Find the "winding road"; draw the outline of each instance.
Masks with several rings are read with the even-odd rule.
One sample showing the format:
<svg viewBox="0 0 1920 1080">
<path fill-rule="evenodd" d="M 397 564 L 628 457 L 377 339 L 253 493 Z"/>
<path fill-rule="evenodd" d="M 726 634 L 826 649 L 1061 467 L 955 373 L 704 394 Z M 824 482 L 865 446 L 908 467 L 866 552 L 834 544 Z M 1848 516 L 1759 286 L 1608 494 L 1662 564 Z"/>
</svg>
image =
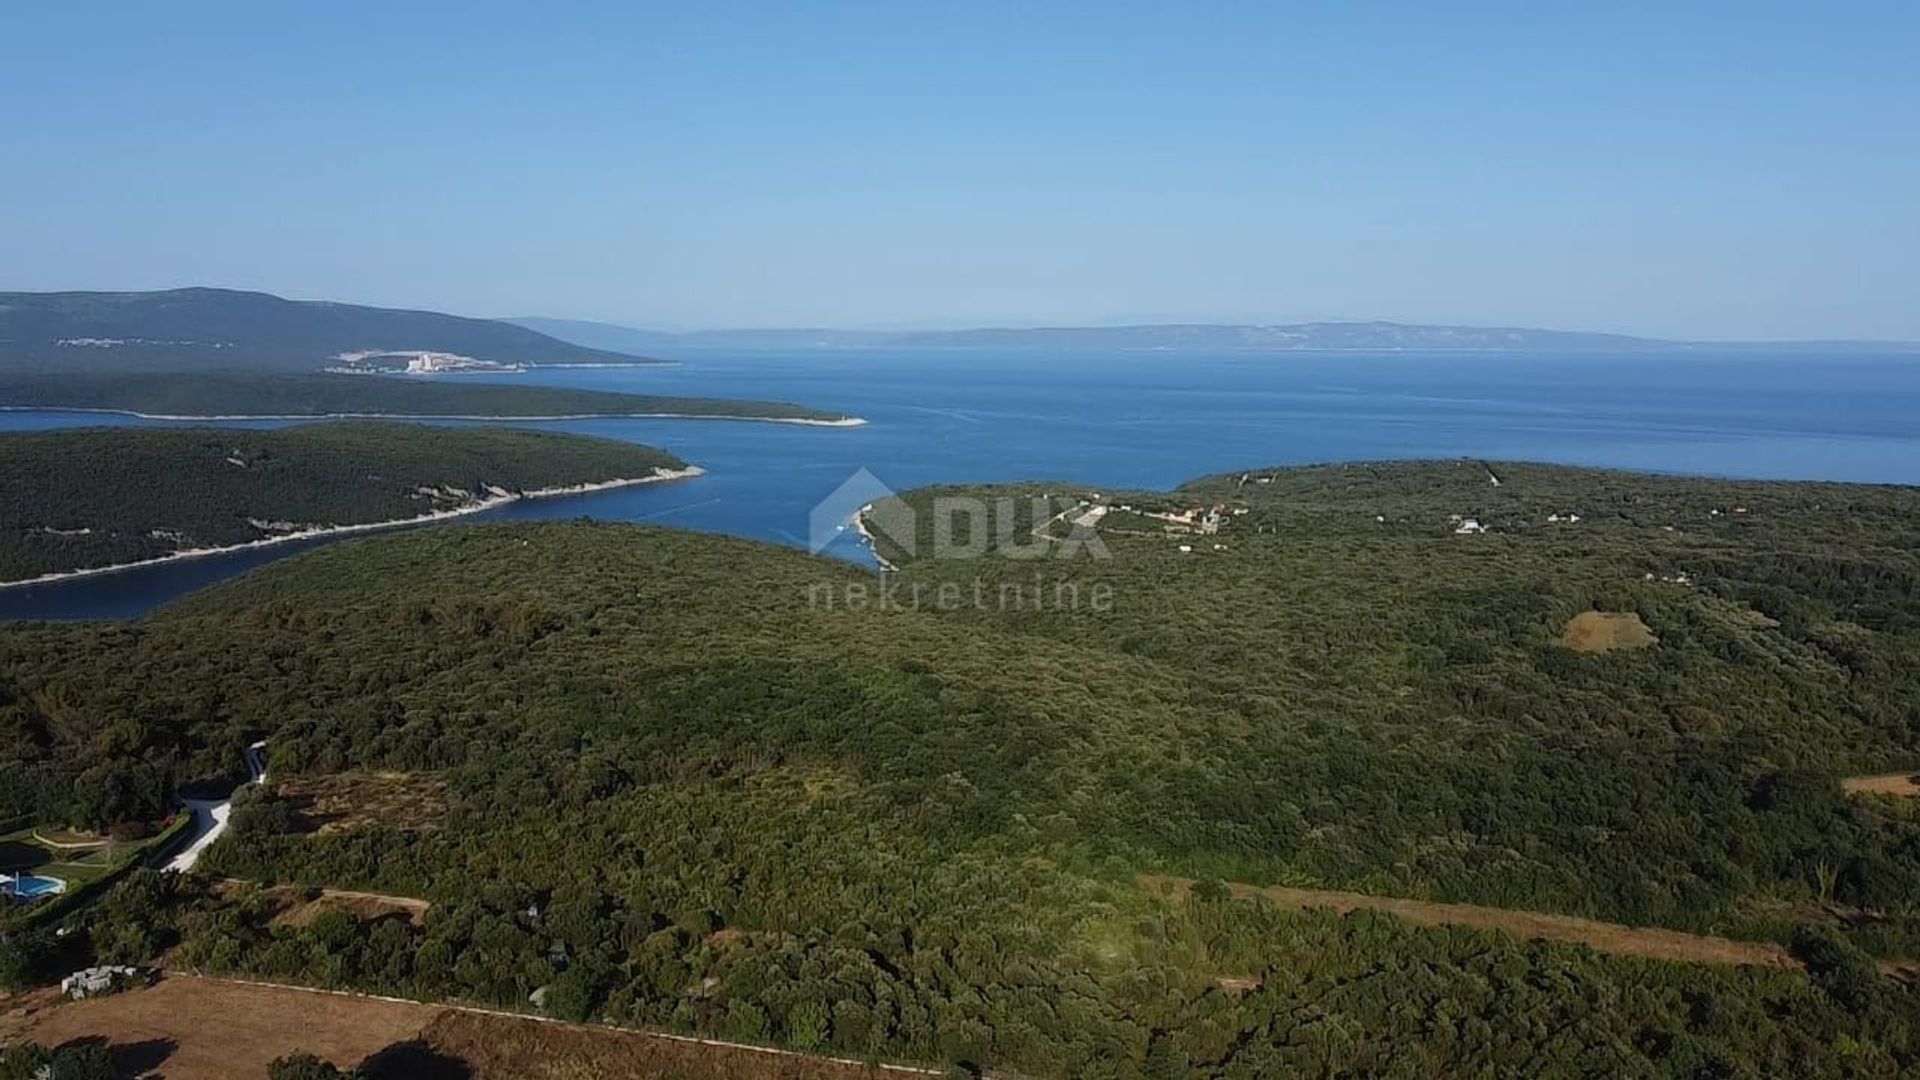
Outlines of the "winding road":
<svg viewBox="0 0 1920 1080">
<path fill-rule="evenodd" d="M 202 799 L 186 799 L 182 801 L 194 817 L 189 843 L 165 865 L 164 870 L 185 873 L 193 870 L 201 856 L 227 829 L 230 820 L 232 797 L 231 793 L 227 798 L 218 800 Z M 263 740 L 254 743 L 245 750 L 245 758 L 251 774 L 248 784 L 263 782 L 266 776 L 265 744 Z"/>
</svg>

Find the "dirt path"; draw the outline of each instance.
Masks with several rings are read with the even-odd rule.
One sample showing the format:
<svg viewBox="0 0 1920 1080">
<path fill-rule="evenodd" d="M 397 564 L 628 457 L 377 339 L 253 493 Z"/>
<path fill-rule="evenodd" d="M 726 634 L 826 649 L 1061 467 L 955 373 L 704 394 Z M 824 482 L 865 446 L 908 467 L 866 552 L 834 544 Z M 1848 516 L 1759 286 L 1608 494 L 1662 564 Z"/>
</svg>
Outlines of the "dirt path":
<svg viewBox="0 0 1920 1080">
<path fill-rule="evenodd" d="M 111 845 L 112 841 L 105 838 L 76 841 L 56 841 L 47 837 L 36 828 L 30 834 L 33 842 L 55 851 L 69 851 L 74 850 L 87 851 L 101 849 Z"/>
<path fill-rule="evenodd" d="M 1381 911 L 1417 924 L 1432 926 L 1461 926 L 1501 931 L 1523 940 L 1540 939 L 1585 944 L 1599 952 L 1653 959 L 1694 963 L 1798 969 L 1802 966 L 1783 948 L 1772 943 L 1742 941 L 1657 928 L 1634 927 L 1571 916 L 1461 904 L 1375 896 L 1352 892 L 1232 883 L 1229 887 L 1236 898 L 1263 896 L 1284 908 L 1328 908 L 1343 914 L 1357 910 Z M 1163 895 L 1184 898 L 1192 888 L 1192 880 L 1143 874 L 1142 884 Z"/>
<path fill-rule="evenodd" d="M 1846 778 L 1841 781 L 1842 790 L 1848 794 L 1871 794 L 1910 797 L 1920 797 L 1920 783 L 1916 783 L 1916 773 L 1910 771 L 1897 773 L 1870 775 Z"/>
</svg>

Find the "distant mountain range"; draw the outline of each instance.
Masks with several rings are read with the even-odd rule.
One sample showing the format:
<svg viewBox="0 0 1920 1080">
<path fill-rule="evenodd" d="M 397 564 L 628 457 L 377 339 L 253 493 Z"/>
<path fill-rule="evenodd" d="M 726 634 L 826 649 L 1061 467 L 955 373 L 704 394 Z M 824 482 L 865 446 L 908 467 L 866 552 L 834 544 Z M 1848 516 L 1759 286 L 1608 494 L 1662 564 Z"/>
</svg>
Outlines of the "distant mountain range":
<svg viewBox="0 0 1920 1080">
<path fill-rule="evenodd" d="M 441 353 L 504 365 L 644 363 L 646 358 L 560 340 L 530 328 L 502 321 L 320 301 L 295 301 L 261 293 L 205 287 L 149 292 L 0 293 L 0 371 L 27 372 L 230 370 L 305 372 L 320 370 L 345 353 Z"/>
<path fill-rule="evenodd" d="M 594 322 L 540 318 L 517 318 L 508 321 L 577 344 L 614 351 L 661 351 L 684 349 L 1030 348 L 1132 350 L 1230 350 L 1272 352 L 1319 350 L 1384 351 L 1504 351 L 1557 353 L 1689 351 L 1747 349 L 1827 348 L 1837 350 L 1920 350 L 1920 344 L 1877 342 L 1689 342 L 1604 333 L 1383 322 L 1317 322 L 1275 325 L 1229 324 L 1164 324 L 1100 327 L 987 328 L 937 331 L 869 331 L 804 328 L 723 330 L 672 333 Z"/>
<path fill-rule="evenodd" d="M 495 320 L 322 301 L 290 300 L 263 293 L 207 287 L 147 292 L 0 293 L 0 373 L 192 371 L 314 372 L 353 356 L 352 366 L 444 371 L 486 366 L 625 365 L 655 363 L 650 354 L 707 349 L 755 350 L 1028 348 L 1061 350 L 1378 351 L 1506 351 L 1536 353 L 1596 353 L 1804 348 L 1840 351 L 1915 351 L 1920 344 L 1847 342 L 1737 343 L 1671 341 L 1605 333 L 1372 322 L 1315 322 L 1277 325 L 1199 324 L 882 331 L 807 328 L 718 330 L 675 333 L 593 322 L 539 318 Z"/>
</svg>

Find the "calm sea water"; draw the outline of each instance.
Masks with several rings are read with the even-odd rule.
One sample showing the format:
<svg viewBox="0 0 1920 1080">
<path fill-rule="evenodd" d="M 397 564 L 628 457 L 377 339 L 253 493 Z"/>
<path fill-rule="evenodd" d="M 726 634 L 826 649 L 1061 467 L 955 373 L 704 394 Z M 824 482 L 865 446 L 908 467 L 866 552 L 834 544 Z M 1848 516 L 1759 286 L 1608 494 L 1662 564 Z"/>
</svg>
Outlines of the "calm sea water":
<svg viewBox="0 0 1920 1080">
<path fill-rule="evenodd" d="M 1350 354 L 1223 355 L 1158 352 L 1100 355 L 971 351 L 690 354 L 680 366 L 636 369 L 560 369 L 500 379 L 632 392 L 787 400 L 866 417 L 866 428 L 828 429 L 744 422 L 659 420 L 557 422 L 529 425 L 659 445 L 709 469 L 709 476 L 686 482 L 517 504 L 434 528 L 460 527 L 476 521 L 576 517 L 655 522 L 804 546 L 810 509 L 861 467 L 896 489 L 939 482 L 1045 479 L 1112 488 L 1170 486 L 1202 474 L 1270 465 L 1356 459 L 1479 456 L 1743 477 L 1920 483 L 1920 357 L 1765 353 L 1563 357 L 1466 354 Z M 217 556 L 40 586 L 0 590 L 0 618 L 96 618 L 135 615 L 189 591 L 297 552 L 310 543 Z M 98 425 L 100 415 L 0 412 L 0 430 Z M 858 545 L 843 541 L 833 553 L 864 560 Z"/>
</svg>

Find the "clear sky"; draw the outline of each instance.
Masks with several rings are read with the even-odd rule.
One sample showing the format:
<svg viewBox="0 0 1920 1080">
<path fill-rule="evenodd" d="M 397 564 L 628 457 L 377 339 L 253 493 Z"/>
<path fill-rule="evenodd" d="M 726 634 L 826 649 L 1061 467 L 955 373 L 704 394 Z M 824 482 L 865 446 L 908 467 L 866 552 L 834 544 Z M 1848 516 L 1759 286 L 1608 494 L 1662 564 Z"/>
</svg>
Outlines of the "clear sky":
<svg viewBox="0 0 1920 1080">
<path fill-rule="evenodd" d="M 198 283 L 486 315 L 544 314 L 669 327 L 780 325 L 902 326 L 1366 317 L 1615 330 L 1672 336 L 1920 338 L 1920 2 L 1295 3 L 617 3 L 104 2 L 11 4 L 0 37 L 0 289 L 149 288 Z"/>
</svg>

